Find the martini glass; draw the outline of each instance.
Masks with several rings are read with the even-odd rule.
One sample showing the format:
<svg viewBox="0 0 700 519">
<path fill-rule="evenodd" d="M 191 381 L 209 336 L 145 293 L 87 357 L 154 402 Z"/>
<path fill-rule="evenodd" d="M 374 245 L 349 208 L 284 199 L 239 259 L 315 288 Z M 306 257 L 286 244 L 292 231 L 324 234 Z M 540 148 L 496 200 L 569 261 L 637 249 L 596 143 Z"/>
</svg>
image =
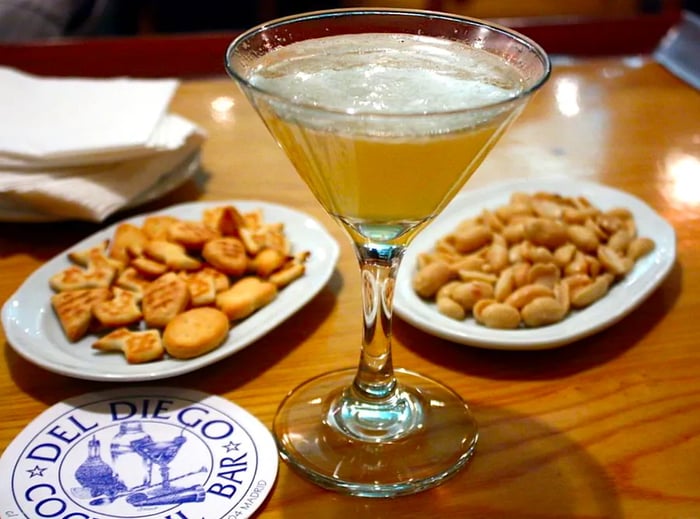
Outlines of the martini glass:
<svg viewBox="0 0 700 519">
<path fill-rule="evenodd" d="M 420 230 L 430 222 L 458 192 L 530 97 L 549 78 L 549 58 L 536 43 L 506 28 L 474 19 L 434 12 L 400 9 L 340 9 L 308 13 L 275 20 L 246 31 L 232 42 L 226 53 L 226 70 L 239 85 L 323 208 L 338 222 L 352 242 L 359 262 L 362 292 L 362 324 L 358 366 L 321 375 L 292 390 L 281 403 L 272 426 L 281 456 L 297 471 L 323 487 L 359 496 L 388 497 L 421 491 L 441 483 L 462 468 L 474 452 L 478 436 L 476 423 L 466 403 L 453 390 L 426 376 L 393 367 L 391 349 L 392 301 L 397 271 L 406 247 Z"/>
</svg>

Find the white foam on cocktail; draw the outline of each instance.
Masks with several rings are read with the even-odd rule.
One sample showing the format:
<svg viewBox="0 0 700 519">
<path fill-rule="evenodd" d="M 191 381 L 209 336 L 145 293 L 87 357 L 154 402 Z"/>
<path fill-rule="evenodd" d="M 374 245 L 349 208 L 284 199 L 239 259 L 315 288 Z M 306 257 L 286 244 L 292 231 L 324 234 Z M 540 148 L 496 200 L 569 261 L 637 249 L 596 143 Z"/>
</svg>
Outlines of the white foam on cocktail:
<svg viewBox="0 0 700 519">
<path fill-rule="evenodd" d="M 373 114 L 407 114 L 443 112 L 484 106 L 514 97 L 522 90 L 521 76 L 515 69 L 496 56 L 460 43 L 421 36 L 386 34 L 361 34 L 302 41 L 279 49 L 265 56 L 249 79 L 251 83 L 264 90 L 299 103 L 352 113 Z"/>
</svg>

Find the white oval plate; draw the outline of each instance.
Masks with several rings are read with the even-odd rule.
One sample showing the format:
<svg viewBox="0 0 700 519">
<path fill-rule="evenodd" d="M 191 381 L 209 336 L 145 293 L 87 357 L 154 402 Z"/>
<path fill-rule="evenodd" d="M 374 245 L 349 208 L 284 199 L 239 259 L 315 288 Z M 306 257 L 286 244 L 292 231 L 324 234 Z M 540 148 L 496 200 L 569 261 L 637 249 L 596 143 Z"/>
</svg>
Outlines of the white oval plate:
<svg viewBox="0 0 700 519">
<path fill-rule="evenodd" d="M 287 319 L 308 302 L 325 286 L 335 267 L 339 253 L 338 244 L 327 232 L 320 223 L 303 213 L 284 206 L 248 199 L 180 204 L 159 212 L 183 219 L 200 220 L 205 208 L 231 204 L 243 212 L 261 209 L 265 222 L 282 222 L 295 252 L 310 251 L 305 275 L 282 290 L 274 301 L 232 328 L 228 338 L 222 346 L 202 356 L 188 360 L 166 359 L 155 362 L 129 366 L 121 354 L 104 354 L 91 349 L 96 336 L 89 336 L 75 343 L 68 342 L 50 304 L 51 290 L 49 286 L 49 277 L 70 265 L 66 250 L 36 270 L 6 302 L 2 310 L 2 322 L 8 342 L 24 358 L 52 372 L 83 379 L 106 381 L 138 381 L 162 379 L 190 372 L 218 361 L 246 347 Z M 83 250 L 112 237 L 118 222 L 74 245 L 68 250 Z M 146 215 L 142 215 L 125 220 L 140 226 Z"/>
<path fill-rule="evenodd" d="M 617 322 L 632 311 L 655 290 L 671 270 L 676 258 L 676 241 L 674 229 L 644 202 L 629 194 L 595 183 L 569 179 L 549 179 L 545 180 L 526 179 L 495 184 L 461 194 L 415 239 L 406 252 L 398 277 L 394 308 L 398 316 L 421 330 L 450 341 L 483 348 L 507 350 L 533 350 L 553 348 L 565 345 L 595 333 Z M 656 245 L 654 251 L 637 262 L 632 272 L 614 286 L 605 297 L 582 311 L 574 311 L 559 323 L 534 329 L 496 330 L 478 324 L 470 317 L 463 321 L 454 320 L 439 313 L 433 303 L 426 302 L 416 295 L 411 284 L 418 254 L 432 249 L 438 239 L 452 231 L 460 221 L 479 214 L 484 208 L 494 208 L 506 204 L 514 191 L 534 192 L 541 191 L 585 196 L 596 206 L 604 210 L 615 207 L 625 207 L 633 212 L 640 235 L 652 238 Z"/>
</svg>

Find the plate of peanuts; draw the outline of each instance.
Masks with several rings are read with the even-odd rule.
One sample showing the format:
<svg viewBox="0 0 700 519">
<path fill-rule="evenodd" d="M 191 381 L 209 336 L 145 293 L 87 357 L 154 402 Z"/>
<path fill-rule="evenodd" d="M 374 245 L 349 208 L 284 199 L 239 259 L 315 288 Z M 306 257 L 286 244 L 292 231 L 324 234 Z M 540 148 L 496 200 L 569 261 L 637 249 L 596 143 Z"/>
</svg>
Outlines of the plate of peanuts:
<svg viewBox="0 0 700 519">
<path fill-rule="evenodd" d="M 228 357 L 251 344 L 297 312 L 324 287 L 335 268 L 339 252 L 338 244 L 317 221 L 299 210 L 255 199 L 187 203 L 120 221 L 70 247 L 37 269 L 2 306 L 2 322 L 9 343 L 22 357 L 50 371 L 77 378 L 106 381 L 139 381 L 160 379 L 190 372 Z"/>
<path fill-rule="evenodd" d="M 600 331 L 617 322 L 640 305 L 668 275 L 676 259 L 675 229 L 643 201 L 627 193 L 597 183 L 568 179 L 525 179 L 498 183 L 460 194 L 408 247 L 398 279 L 394 307 L 397 315 L 417 328 L 447 340 L 481 348 L 508 350 L 534 350 L 560 347 Z"/>
</svg>

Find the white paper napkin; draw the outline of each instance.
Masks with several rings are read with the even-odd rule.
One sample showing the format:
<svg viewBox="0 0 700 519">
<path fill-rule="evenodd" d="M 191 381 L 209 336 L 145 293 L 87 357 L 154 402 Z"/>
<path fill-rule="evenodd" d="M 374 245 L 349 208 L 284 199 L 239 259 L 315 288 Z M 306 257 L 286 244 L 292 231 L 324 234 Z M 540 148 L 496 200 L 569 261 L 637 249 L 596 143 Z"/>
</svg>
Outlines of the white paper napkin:
<svg viewBox="0 0 700 519">
<path fill-rule="evenodd" d="M 0 171 L 0 201 L 4 201 L 6 206 L 24 207 L 32 212 L 53 216 L 45 220 L 63 218 L 95 221 L 99 222 L 126 206 L 153 187 L 166 176 L 176 172 L 177 168 L 189 165 L 204 140 L 204 134 L 193 124 L 171 113 L 164 120 L 164 135 L 176 127 L 181 131 L 174 135 L 183 141 L 176 149 L 152 153 L 146 156 L 122 161 L 85 166 L 75 166 L 51 169 L 40 169 L 30 172 Z M 185 134 L 181 133 L 188 128 L 192 130 Z"/>
<path fill-rule="evenodd" d="M 700 91 L 700 15 L 689 11 L 683 11 L 681 20 L 677 25 L 670 29 L 653 53 L 654 58 L 672 73 Z"/>
<path fill-rule="evenodd" d="M 102 221 L 119 210 L 163 194 L 193 174 L 198 163 L 199 150 L 205 137 L 203 130 L 183 117 L 166 112 L 178 84 L 178 80 L 43 78 L 0 67 L 0 133 L 0 221 L 51 221 L 63 219 Z"/>
<path fill-rule="evenodd" d="M 184 145 L 187 138 L 191 133 L 203 131 L 184 117 L 164 113 L 151 129 L 151 134 L 145 143 L 135 147 L 94 151 L 84 150 L 76 153 L 37 157 L 30 157 L 18 155 L 8 155 L 0 153 L 0 170 L 31 171 L 63 168 L 73 166 L 83 166 L 100 164 L 139 158 L 162 151 L 175 150 Z"/>
<path fill-rule="evenodd" d="M 165 113 L 178 84 L 175 79 L 149 80 L 125 78 L 105 79 L 62 78 L 38 77 L 0 66 L 0 140 L 0 153 L 16 159 L 45 161 L 48 165 L 52 159 L 71 157 L 73 162 L 82 156 L 98 155 L 102 153 L 122 153 L 121 158 L 127 158 L 132 153 L 140 154 L 148 146 L 154 130 Z"/>
</svg>

